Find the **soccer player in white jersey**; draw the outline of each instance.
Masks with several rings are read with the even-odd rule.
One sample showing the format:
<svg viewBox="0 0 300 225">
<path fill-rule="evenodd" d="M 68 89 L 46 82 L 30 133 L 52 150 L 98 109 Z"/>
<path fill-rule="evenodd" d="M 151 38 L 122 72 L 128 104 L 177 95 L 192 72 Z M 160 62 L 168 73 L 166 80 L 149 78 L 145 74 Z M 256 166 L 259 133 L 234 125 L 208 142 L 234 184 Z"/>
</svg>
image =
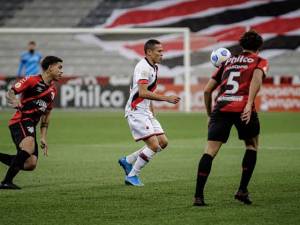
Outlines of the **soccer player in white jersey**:
<svg viewBox="0 0 300 225">
<path fill-rule="evenodd" d="M 157 76 L 158 70 L 157 63 L 161 63 L 163 52 L 162 44 L 158 41 L 150 38 L 144 45 L 145 58 L 141 59 L 138 63 L 135 68 L 130 91 L 130 95 L 125 110 L 125 116 L 127 119 L 132 135 L 135 141 L 143 140 L 145 144 L 142 148 L 125 157 L 119 159 L 119 163 L 124 170 L 126 175 L 125 180 L 125 184 L 136 186 L 143 186 L 143 184 L 140 180 L 139 175 L 141 170 L 153 157 L 156 154 L 167 147 L 168 141 L 163 129 L 158 121 L 154 116 L 152 100 L 159 101 L 165 101 L 174 104 L 178 103 L 181 99 L 179 97 L 174 95 L 168 96 L 156 94 L 155 91 L 157 84 Z"/>
</svg>

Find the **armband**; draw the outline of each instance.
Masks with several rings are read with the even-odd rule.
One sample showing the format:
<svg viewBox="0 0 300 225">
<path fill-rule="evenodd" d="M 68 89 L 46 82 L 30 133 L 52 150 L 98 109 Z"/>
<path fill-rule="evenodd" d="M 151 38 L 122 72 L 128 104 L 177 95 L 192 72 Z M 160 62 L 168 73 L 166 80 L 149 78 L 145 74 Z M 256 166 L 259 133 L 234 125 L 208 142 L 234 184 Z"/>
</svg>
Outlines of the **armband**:
<svg viewBox="0 0 300 225">
<path fill-rule="evenodd" d="M 46 122 L 42 122 L 40 128 L 45 128 L 43 127 L 48 128 L 48 125 L 50 125 Z"/>
</svg>

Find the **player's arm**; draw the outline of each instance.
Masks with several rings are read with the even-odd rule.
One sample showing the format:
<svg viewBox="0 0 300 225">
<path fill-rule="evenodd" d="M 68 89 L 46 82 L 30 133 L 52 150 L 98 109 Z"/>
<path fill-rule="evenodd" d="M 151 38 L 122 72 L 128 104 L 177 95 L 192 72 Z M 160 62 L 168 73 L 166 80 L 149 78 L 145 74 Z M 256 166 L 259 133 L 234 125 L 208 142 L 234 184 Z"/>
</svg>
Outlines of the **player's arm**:
<svg viewBox="0 0 300 225">
<path fill-rule="evenodd" d="M 42 147 L 45 156 L 48 156 L 48 151 L 47 136 L 47 132 L 50 120 L 50 112 L 52 111 L 46 111 L 46 113 L 45 114 L 41 116 L 40 125 L 40 136 L 41 136 L 40 140 L 41 144 L 41 149 Z"/>
<path fill-rule="evenodd" d="M 264 74 L 262 70 L 260 69 L 255 69 L 253 75 L 250 85 L 249 90 L 248 100 L 246 105 L 241 116 L 241 119 L 246 122 L 247 125 L 249 121 L 250 121 L 250 119 L 252 111 L 252 107 L 254 103 L 256 96 L 260 89 L 261 88 Z"/>
<path fill-rule="evenodd" d="M 6 97 L 8 104 L 9 105 L 14 108 L 17 108 L 21 106 L 20 100 L 17 97 L 14 90 L 12 89 L 11 89 L 6 93 Z"/>
<path fill-rule="evenodd" d="M 174 104 L 178 103 L 180 100 L 181 99 L 177 96 L 171 95 L 170 96 L 160 95 L 150 91 L 146 88 L 148 88 L 148 84 L 145 84 L 139 83 L 138 86 L 139 97 L 146 99 L 160 101 L 165 101 Z"/>
<path fill-rule="evenodd" d="M 214 90 L 215 90 L 218 85 L 217 81 L 214 79 L 210 79 L 206 85 L 204 89 L 204 99 L 207 115 L 210 117 L 211 112 L 212 108 L 212 94 Z"/>
<path fill-rule="evenodd" d="M 20 100 L 16 95 L 22 93 L 28 89 L 30 89 L 34 84 L 34 80 L 31 78 L 25 77 L 12 86 L 10 90 L 6 93 L 6 97 L 8 104 L 9 105 L 15 108 L 23 107 L 22 106 Z"/>
</svg>

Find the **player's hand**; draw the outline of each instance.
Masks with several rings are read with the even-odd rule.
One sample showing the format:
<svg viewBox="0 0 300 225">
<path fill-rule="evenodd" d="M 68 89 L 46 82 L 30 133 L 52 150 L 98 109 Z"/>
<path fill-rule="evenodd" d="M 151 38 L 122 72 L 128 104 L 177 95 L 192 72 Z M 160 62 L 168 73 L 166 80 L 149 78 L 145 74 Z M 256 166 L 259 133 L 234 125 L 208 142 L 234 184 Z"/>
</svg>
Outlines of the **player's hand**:
<svg viewBox="0 0 300 225">
<path fill-rule="evenodd" d="M 14 91 L 10 89 L 6 94 L 6 97 L 8 105 L 14 108 L 17 108 L 21 107 L 21 103 L 19 98 L 15 95 Z"/>
<path fill-rule="evenodd" d="M 247 125 L 249 122 L 251 117 L 252 109 L 252 104 L 249 104 L 247 103 L 241 115 L 241 120 L 245 122 Z"/>
<path fill-rule="evenodd" d="M 173 95 L 169 96 L 167 96 L 167 102 L 174 104 L 176 104 L 180 101 L 180 97 Z"/>
<path fill-rule="evenodd" d="M 45 139 L 41 139 L 40 143 L 41 141 L 41 145 L 40 146 L 43 151 L 44 155 L 44 156 L 48 156 L 48 145 Z"/>
<path fill-rule="evenodd" d="M 13 99 L 7 98 L 8 105 L 13 108 L 19 108 L 21 104 L 20 105 L 20 100 L 18 99 Z"/>
</svg>

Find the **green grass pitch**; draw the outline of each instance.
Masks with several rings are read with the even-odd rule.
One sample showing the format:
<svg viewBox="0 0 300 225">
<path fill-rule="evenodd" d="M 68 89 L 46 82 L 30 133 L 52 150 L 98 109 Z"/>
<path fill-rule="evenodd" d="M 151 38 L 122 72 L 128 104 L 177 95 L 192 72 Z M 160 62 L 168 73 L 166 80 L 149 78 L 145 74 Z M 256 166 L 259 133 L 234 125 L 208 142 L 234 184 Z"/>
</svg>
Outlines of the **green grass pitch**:
<svg viewBox="0 0 300 225">
<path fill-rule="evenodd" d="M 162 113 L 158 116 L 169 139 L 168 149 L 155 156 L 142 172 L 141 178 L 146 186 L 140 188 L 125 186 L 123 172 L 117 162 L 118 158 L 137 149 L 143 143 L 134 143 L 122 113 L 118 112 L 67 112 L 54 110 L 48 134 L 49 156 L 43 157 L 41 150 L 37 169 L 33 172 L 21 172 L 14 181 L 23 188 L 19 191 L 0 191 L 0 225 L 77 225 L 134 224 L 138 225 L 155 224 L 191 225 L 195 224 L 232 225 L 294 225 L 300 223 L 299 211 L 300 207 L 300 113 L 260 113 L 261 129 L 260 147 L 256 169 L 249 187 L 254 204 L 250 206 L 243 205 L 232 198 L 238 186 L 241 172 L 241 162 L 244 152 L 243 143 L 237 139 L 236 130 L 232 129 L 230 141 L 223 146 L 213 164 L 213 168 L 206 187 L 206 202 L 211 206 L 204 208 L 192 207 L 197 165 L 206 141 L 207 121 L 205 114 Z M 0 152 L 16 153 L 6 123 L 12 112 L 0 112 Z M 0 163 L 0 178 L 4 177 L 7 167 Z"/>
</svg>

